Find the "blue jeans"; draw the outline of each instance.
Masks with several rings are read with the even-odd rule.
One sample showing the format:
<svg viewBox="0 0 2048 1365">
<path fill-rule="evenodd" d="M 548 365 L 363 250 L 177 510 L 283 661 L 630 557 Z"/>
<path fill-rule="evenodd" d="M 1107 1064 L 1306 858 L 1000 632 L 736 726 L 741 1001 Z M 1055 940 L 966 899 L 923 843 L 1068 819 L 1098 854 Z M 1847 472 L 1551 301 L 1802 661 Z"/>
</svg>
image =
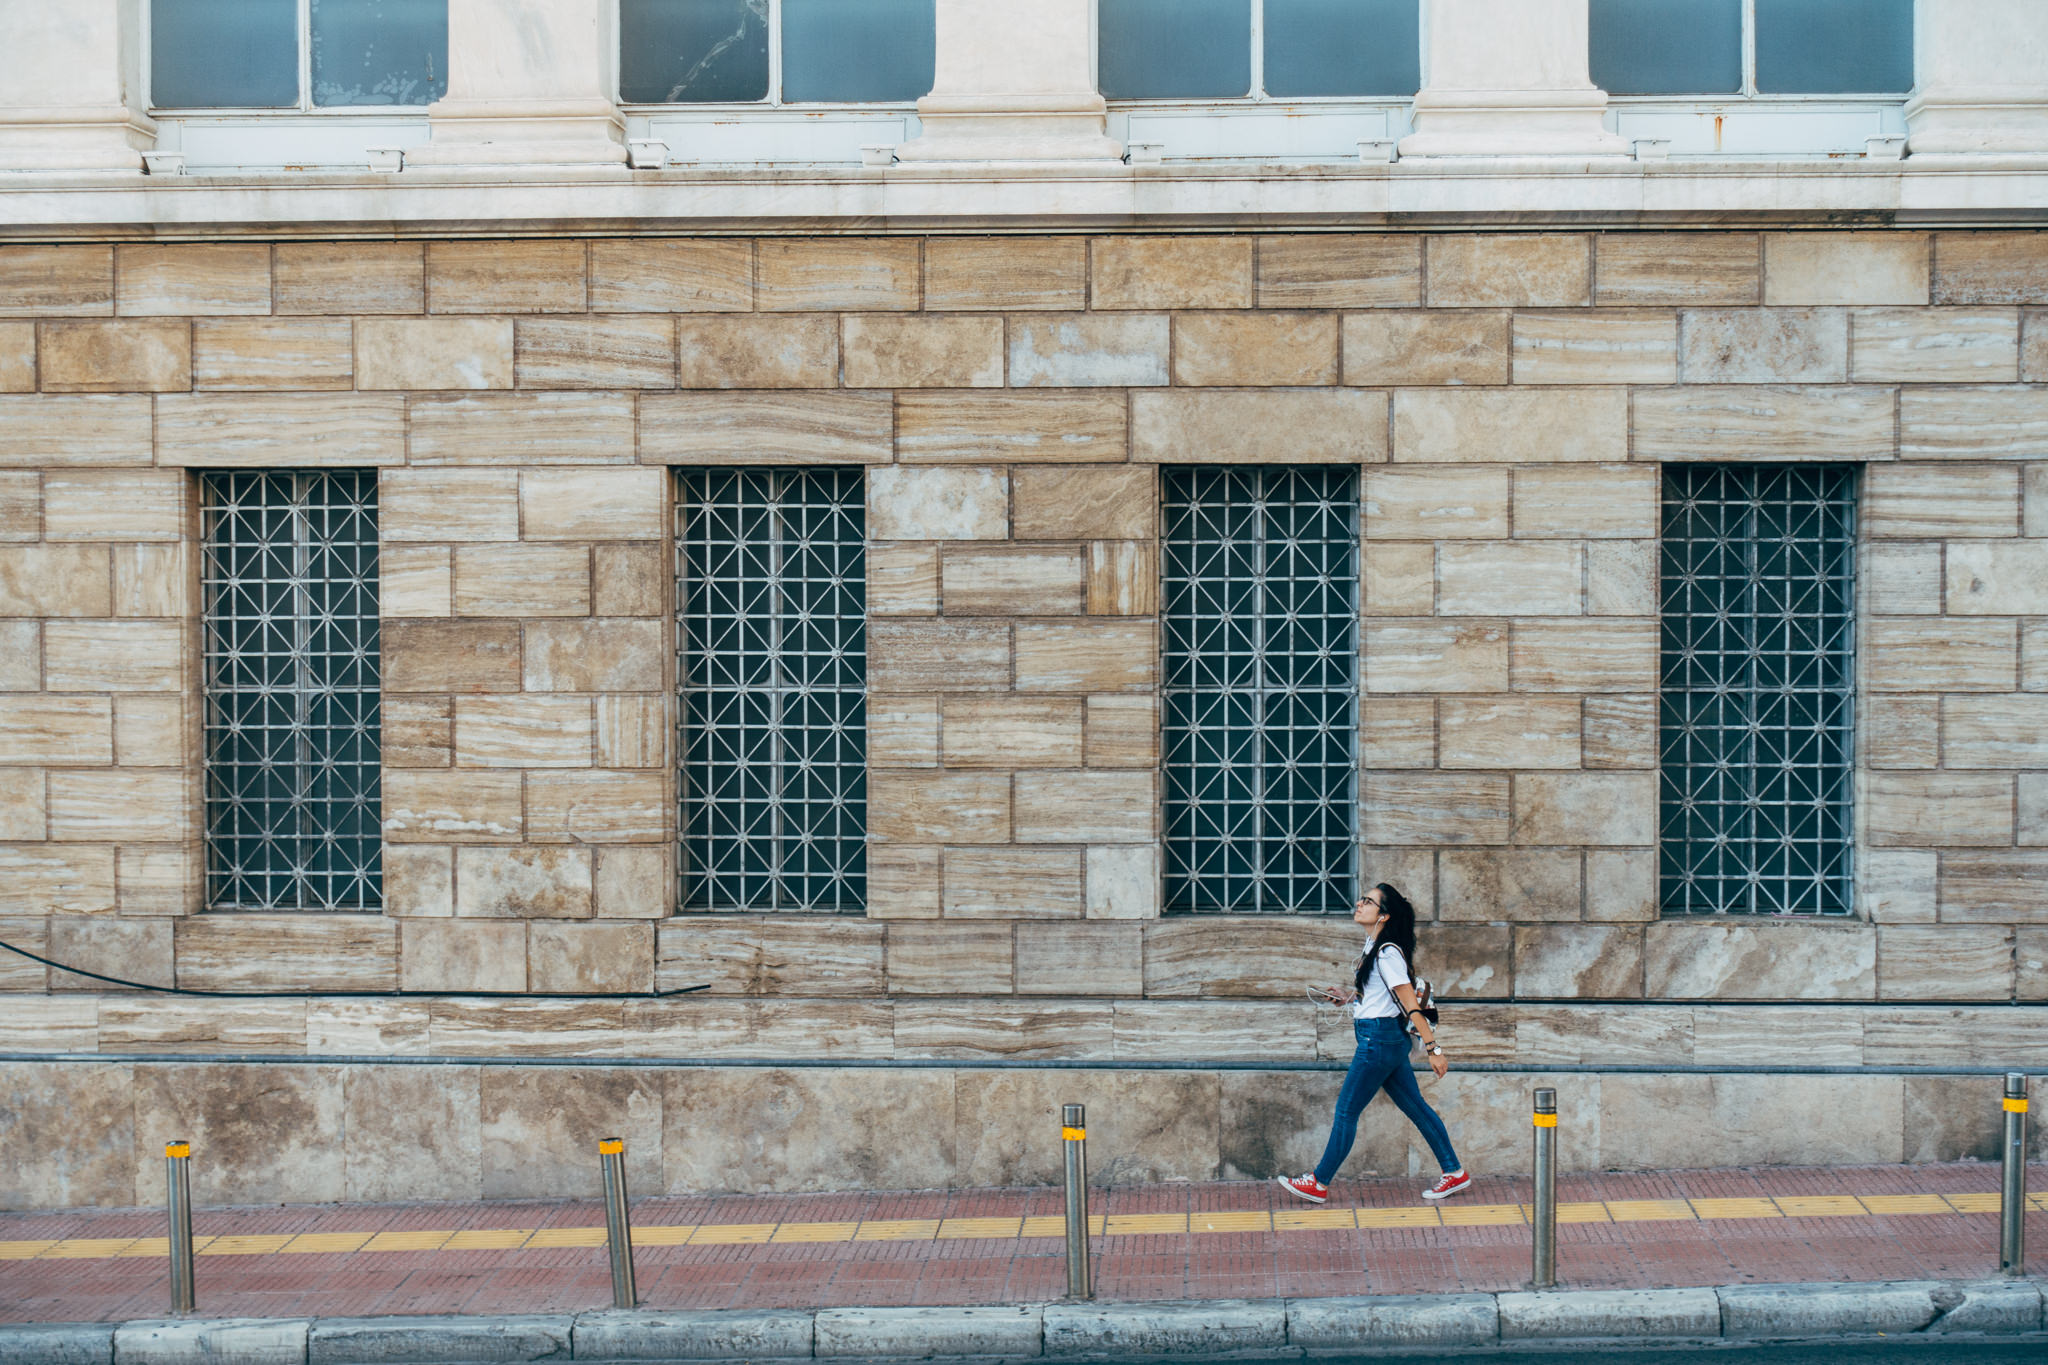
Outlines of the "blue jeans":
<svg viewBox="0 0 2048 1365">
<path fill-rule="evenodd" d="M 1397 1107 L 1418 1128 L 1445 1174 L 1462 1169 L 1442 1119 L 1424 1099 L 1409 1064 L 1410 1040 L 1398 1018 L 1392 1017 L 1353 1020 L 1357 1046 L 1338 1098 L 1332 1130 L 1324 1154 L 1313 1172 L 1319 1183 L 1329 1184 L 1355 1143 L 1359 1117 L 1374 1095 L 1384 1088 Z"/>
</svg>

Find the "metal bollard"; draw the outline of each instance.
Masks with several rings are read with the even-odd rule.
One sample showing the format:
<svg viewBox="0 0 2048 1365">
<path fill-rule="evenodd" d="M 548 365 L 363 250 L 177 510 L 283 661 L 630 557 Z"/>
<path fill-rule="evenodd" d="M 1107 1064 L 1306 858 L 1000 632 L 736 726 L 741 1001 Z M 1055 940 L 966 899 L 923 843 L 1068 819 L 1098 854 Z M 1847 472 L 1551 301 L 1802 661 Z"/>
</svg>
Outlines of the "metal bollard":
<svg viewBox="0 0 2048 1365">
<path fill-rule="evenodd" d="M 2002 1275 L 2019 1278 L 2024 1272 L 2024 1220 L 2027 1202 L 2025 1171 L 2025 1154 L 2028 1105 L 2026 1076 L 2022 1073 L 2006 1073 L 2003 1098 L 2004 1124 L 2004 1142 L 2002 1153 L 2000 1268 Z"/>
<path fill-rule="evenodd" d="M 607 1224 L 607 1243 L 615 1308 L 633 1308 L 637 1306 L 637 1298 L 623 1157 L 624 1147 L 622 1140 L 614 1137 L 601 1140 L 600 1151 Z"/>
<path fill-rule="evenodd" d="M 167 1174 L 171 1307 L 173 1314 L 187 1314 L 195 1311 L 195 1293 L 193 1259 L 193 1243 L 189 1173 L 190 1143 L 181 1139 L 168 1143 L 165 1150 Z"/>
<path fill-rule="evenodd" d="M 1541 1289 L 1554 1287 L 1556 1280 L 1555 1249 L 1556 1228 L 1555 1145 L 1557 1121 L 1556 1090 L 1540 1087 L 1534 1093 L 1534 1191 L 1532 1213 L 1532 1287 Z"/>
<path fill-rule="evenodd" d="M 1092 1299 L 1091 1266 L 1089 1261 L 1085 1108 L 1079 1104 L 1063 1105 L 1062 1132 L 1065 1162 L 1065 1221 L 1069 1299 Z"/>
</svg>

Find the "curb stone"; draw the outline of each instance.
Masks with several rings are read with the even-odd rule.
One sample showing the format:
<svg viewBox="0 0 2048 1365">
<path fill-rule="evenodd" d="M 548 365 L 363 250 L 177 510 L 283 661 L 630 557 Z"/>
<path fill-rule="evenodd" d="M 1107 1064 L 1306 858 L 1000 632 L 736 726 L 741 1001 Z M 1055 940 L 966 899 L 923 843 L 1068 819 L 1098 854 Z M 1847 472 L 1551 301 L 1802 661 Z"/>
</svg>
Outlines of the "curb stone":
<svg viewBox="0 0 2048 1365">
<path fill-rule="evenodd" d="M 1047 1304 L 1043 1310 L 1045 1357 L 1164 1355 L 1187 1356 L 1285 1350 L 1287 1343 L 1285 1303 L 1280 1300 L 1219 1300 L 1188 1303 Z"/>
<path fill-rule="evenodd" d="M 500 1362 L 526 1362 L 571 1359 L 572 1315 L 561 1315 L 483 1318 L 445 1315 L 314 1320 L 308 1337 L 305 1365 L 496 1365 Z"/>
<path fill-rule="evenodd" d="M 0 1365 L 107 1365 L 113 1358 L 114 1324 L 44 1324 L 17 1326 L 0 1326 Z"/>
<path fill-rule="evenodd" d="M 1917 1333 L 1928 1327 L 1939 1315 L 1934 1292 L 1949 1287 L 1933 1281 L 1879 1284 L 1754 1285 L 1727 1287 L 1718 1291 L 1721 1310 L 1721 1335 L 1726 1338 L 1760 1338 Z"/>
<path fill-rule="evenodd" d="M 749 1359 L 808 1359 L 814 1354 L 814 1312 L 810 1310 L 726 1310 L 680 1311 L 603 1310 L 578 1315 L 571 1333 L 575 1360 L 630 1361 Z"/>
<path fill-rule="evenodd" d="M 976 1356 L 1037 1357 L 1043 1354 L 1043 1311 L 1025 1306 L 992 1307 L 913 1307 L 820 1309 L 815 1316 L 815 1356 Z"/>
<path fill-rule="evenodd" d="M 1501 1341 L 1558 1339 L 1719 1337 L 1722 1332 L 1722 1307 L 1713 1289 L 1665 1289 L 1597 1291 L 1536 1291 L 1499 1294 L 1500 1336 Z"/>
<path fill-rule="evenodd" d="M 1303 1349 L 1356 1351 L 1364 1341 L 1379 1345 L 1455 1347 L 1492 1345 L 1500 1338 L 1500 1313 L 1494 1294 L 1453 1294 L 1294 1300 L 1287 1301 L 1287 1332 L 1289 1344 Z"/>
<path fill-rule="evenodd" d="M 113 1336 L 113 1359 L 128 1365 L 305 1365 L 311 1319 L 215 1319 L 211 1320 L 149 1320 L 118 1325 Z"/>
<path fill-rule="evenodd" d="M 1935 1305 L 1945 1311 L 1926 1329 L 1933 1333 L 1971 1332 L 2009 1334 L 2042 1330 L 2048 1315 L 2040 1285 L 2026 1281 L 2003 1280 L 1938 1287 L 1934 1294 Z"/>
</svg>

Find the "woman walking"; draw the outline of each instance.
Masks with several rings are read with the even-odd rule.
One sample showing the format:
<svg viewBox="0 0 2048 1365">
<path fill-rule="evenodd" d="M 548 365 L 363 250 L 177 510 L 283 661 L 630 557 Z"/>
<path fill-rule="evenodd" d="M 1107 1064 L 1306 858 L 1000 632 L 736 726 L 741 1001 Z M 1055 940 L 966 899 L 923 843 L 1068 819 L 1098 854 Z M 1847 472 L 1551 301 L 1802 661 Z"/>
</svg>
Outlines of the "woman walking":
<svg viewBox="0 0 2048 1365">
<path fill-rule="evenodd" d="M 1412 905 L 1392 886 L 1382 882 L 1356 903 L 1353 919 L 1373 934 L 1359 958 L 1351 989 L 1339 989 L 1334 998 L 1351 1006 L 1357 1047 L 1339 1095 L 1332 1129 L 1323 1155 L 1313 1172 L 1278 1181 L 1293 1194 L 1312 1202 L 1325 1202 L 1331 1181 L 1354 1145 L 1359 1118 L 1369 1101 L 1383 1088 L 1424 1137 L 1444 1174 L 1422 1197 L 1438 1200 L 1468 1189 L 1472 1180 L 1458 1160 L 1443 1121 L 1423 1097 L 1409 1065 L 1410 1040 L 1405 1023 L 1412 1018 L 1419 1027 L 1429 1063 L 1439 1080 L 1449 1068 L 1412 986 L 1415 957 L 1415 917 Z"/>
</svg>

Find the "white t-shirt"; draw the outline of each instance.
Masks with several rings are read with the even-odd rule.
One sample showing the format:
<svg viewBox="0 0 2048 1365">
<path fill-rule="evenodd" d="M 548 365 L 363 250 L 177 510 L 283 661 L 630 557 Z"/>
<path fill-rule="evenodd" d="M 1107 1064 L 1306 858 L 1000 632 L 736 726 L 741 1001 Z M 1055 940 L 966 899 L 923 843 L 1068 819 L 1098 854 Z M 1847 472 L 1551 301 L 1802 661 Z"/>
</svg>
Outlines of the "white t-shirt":
<svg viewBox="0 0 2048 1365">
<path fill-rule="evenodd" d="M 1405 957 L 1398 946 L 1389 945 L 1384 953 L 1379 951 L 1376 943 L 1367 949 L 1370 964 L 1359 998 L 1352 1005 L 1353 1019 L 1371 1019 L 1401 1016 L 1402 1008 L 1392 993 L 1392 987 L 1412 983 Z"/>
</svg>

